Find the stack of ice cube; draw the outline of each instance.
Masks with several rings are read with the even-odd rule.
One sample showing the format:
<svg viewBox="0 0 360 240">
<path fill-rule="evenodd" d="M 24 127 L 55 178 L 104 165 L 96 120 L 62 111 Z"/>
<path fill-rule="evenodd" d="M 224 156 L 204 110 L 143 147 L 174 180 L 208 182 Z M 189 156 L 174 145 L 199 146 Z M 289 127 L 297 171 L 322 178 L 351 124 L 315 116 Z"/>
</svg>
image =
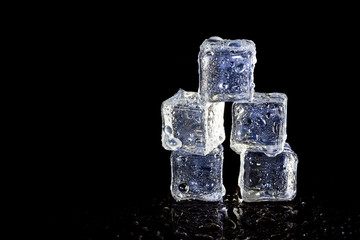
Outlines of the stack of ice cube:
<svg viewBox="0 0 360 240">
<path fill-rule="evenodd" d="M 175 95 L 162 103 L 162 144 L 165 149 L 173 151 L 171 155 L 171 193 L 175 200 L 191 200 L 214 201 L 220 201 L 225 193 L 225 189 L 222 182 L 223 148 L 221 144 L 225 138 L 225 134 L 223 121 L 224 109 L 224 102 L 212 103 L 203 100 L 197 92 L 187 92 L 181 89 Z"/>
<path fill-rule="evenodd" d="M 198 92 L 188 92 L 181 89 L 172 97 L 162 103 L 162 144 L 165 149 L 173 151 L 171 155 L 171 193 L 175 200 L 221 201 L 225 191 L 222 178 L 223 154 L 223 148 L 222 144 L 225 138 L 224 122 L 223 118 L 225 102 L 233 102 L 232 109 L 232 124 L 230 146 L 240 157 L 240 171 L 238 184 L 240 189 L 242 199 L 247 202 L 268 201 L 282 201 L 291 200 L 296 196 L 297 157 L 286 141 L 287 97 L 284 93 L 259 93 L 254 91 L 255 84 L 253 74 L 256 61 L 256 55 L 255 44 L 249 40 L 227 40 L 217 37 L 211 37 L 202 43 L 198 57 L 199 71 L 199 87 Z"/>
</svg>

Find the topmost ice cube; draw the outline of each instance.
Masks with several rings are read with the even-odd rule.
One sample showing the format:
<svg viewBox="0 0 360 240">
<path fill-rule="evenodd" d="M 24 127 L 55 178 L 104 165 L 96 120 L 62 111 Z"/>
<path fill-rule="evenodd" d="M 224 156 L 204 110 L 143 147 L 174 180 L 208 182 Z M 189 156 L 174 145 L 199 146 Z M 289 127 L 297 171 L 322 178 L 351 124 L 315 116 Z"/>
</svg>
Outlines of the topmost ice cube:
<svg viewBox="0 0 360 240">
<path fill-rule="evenodd" d="M 253 74 L 256 61 L 256 51 L 254 42 L 250 40 L 228 40 L 217 37 L 211 37 L 202 43 L 198 57 L 199 71 L 199 93 L 203 99 L 203 100 L 211 102 L 230 102 L 242 100 L 252 100 L 255 85 L 253 79 Z"/>
</svg>

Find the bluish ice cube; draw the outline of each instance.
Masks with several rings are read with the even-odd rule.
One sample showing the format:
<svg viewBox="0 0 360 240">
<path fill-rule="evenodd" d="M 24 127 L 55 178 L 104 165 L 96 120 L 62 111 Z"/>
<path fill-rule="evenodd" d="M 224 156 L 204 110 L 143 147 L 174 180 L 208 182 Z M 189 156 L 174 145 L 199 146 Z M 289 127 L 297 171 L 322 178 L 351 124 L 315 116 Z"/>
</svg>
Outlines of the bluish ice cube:
<svg viewBox="0 0 360 240">
<path fill-rule="evenodd" d="M 181 89 L 175 94 L 175 95 L 162 103 L 161 111 L 162 115 L 162 144 L 165 149 L 173 151 L 177 151 L 181 150 L 192 154 L 205 155 L 209 153 L 224 141 L 225 137 L 225 132 L 223 123 L 224 107 L 224 103 L 212 103 L 203 101 L 196 92 L 187 92 Z"/>
<path fill-rule="evenodd" d="M 240 155 L 240 166 L 239 185 L 242 199 L 247 202 L 272 201 L 287 201 L 291 200 L 296 196 L 297 186 L 297 172 L 298 158 L 296 154 L 291 150 L 290 145 L 286 143 L 283 152 L 274 157 L 270 157 L 261 152 L 257 152 L 249 150 L 244 150 Z"/>
<path fill-rule="evenodd" d="M 224 40 L 219 37 L 211 37 L 202 43 L 198 57 L 199 71 L 199 93 L 204 100 L 213 102 L 245 100 L 250 100 L 253 94 L 255 85 L 253 79 L 253 74 L 256 61 L 256 51 L 254 42 L 250 40 Z"/>
<path fill-rule="evenodd" d="M 260 93 L 256 92 L 252 101 L 234 102 L 232 108 L 232 126 L 230 144 L 231 148 L 236 152 L 240 154 L 244 148 L 249 148 L 255 151 L 261 151 L 270 156 L 274 156 L 282 152 L 287 137 L 286 132 L 287 106 L 287 95 L 280 93 Z"/>
<path fill-rule="evenodd" d="M 190 154 L 180 151 L 173 151 L 171 155 L 171 193 L 176 201 L 185 200 L 217 201 L 221 201 L 222 197 L 225 193 L 225 188 L 223 185 L 222 173 L 223 161 L 223 148 L 221 144 L 206 156 Z"/>
</svg>

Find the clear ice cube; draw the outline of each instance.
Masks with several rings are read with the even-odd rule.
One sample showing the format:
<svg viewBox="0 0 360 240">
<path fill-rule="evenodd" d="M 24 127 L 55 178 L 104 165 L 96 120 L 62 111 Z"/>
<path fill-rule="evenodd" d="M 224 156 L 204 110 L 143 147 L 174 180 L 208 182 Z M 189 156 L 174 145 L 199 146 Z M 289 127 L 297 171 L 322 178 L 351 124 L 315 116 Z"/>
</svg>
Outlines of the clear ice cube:
<svg viewBox="0 0 360 240">
<path fill-rule="evenodd" d="M 254 42 L 250 40 L 225 40 L 219 37 L 211 37 L 202 43 L 198 57 L 199 71 L 199 93 L 204 100 L 213 102 L 245 100 L 250 100 L 252 97 L 255 85 L 253 79 L 254 68 L 256 61 L 256 51 Z"/>
<path fill-rule="evenodd" d="M 210 153 L 204 156 L 200 155 L 191 154 L 181 151 L 173 151 L 171 154 L 171 194 L 176 201 L 185 200 L 217 201 L 221 201 L 223 196 L 225 195 L 225 188 L 223 185 L 222 173 L 223 159 L 223 146 L 221 144 Z"/>
<path fill-rule="evenodd" d="M 240 155 L 240 166 L 239 185 L 242 199 L 247 202 L 272 201 L 288 201 L 295 198 L 297 189 L 297 172 L 298 158 L 296 154 L 291 150 L 290 145 L 286 143 L 283 152 L 274 157 L 270 157 L 261 152 L 257 152 L 249 150 L 244 150 Z"/>
<path fill-rule="evenodd" d="M 181 89 L 176 94 L 162 103 L 161 111 L 162 113 L 162 144 L 165 149 L 173 151 L 181 150 L 192 154 L 205 155 L 209 153 L 224 141 L 225 137 L 225 132 L 223 123 L 224 107 L 224 103 L 212 103 L 203 101 L 196 92 L 187 92 Z"/>
<path fill-rule="evenodd" d="M 286 132 L 287 106 L 287 96 L 282 93 L 260 93 L 256 92 L 252 101 L 246 101 L 234 102 L 232 108 L 232 128 L 231 132 L 230 145 L 233 150 L 239 154 L 241 153 L 244 148 L 249 148 L 253 150 L 261 151 L 270 156 L 274 156 L 283 151 L 284 145 L 287 137 Z"/>
</svg>

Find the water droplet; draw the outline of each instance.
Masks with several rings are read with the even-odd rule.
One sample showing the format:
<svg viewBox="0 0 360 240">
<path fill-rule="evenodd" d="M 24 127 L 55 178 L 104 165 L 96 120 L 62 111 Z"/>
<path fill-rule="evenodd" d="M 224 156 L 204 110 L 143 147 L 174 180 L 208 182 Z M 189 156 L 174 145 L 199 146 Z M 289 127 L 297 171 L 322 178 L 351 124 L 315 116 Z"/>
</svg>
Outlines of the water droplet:
<svg viewBox="0 0 360 240">
<path fill-rule="evenodd" d="M 166 125 L 165 128 L 165 132 L 168 134 L 172 134 L 172 128 L 170 126 Z"/>
<path fill-rule="evenodd" d="M 210 110 L 209 113 L 209 118 L 213 118 L 215 115 L 214 111 L 212 110 Z"/>
<path fill-rule="evenodd" d="M 169 145 L 173 147 L 178 145 L 178 142 L 174 139 L 173 138 L 168 140 Z"/>
<path fill-rule="evenodd" d="M 246 59 L 251 57 L 252 55 L 253 54 L 249 51 L 245 51 L 240 54 L 243 59 Z"/>
<path fill-rule="evenodd" d="M 238 42 L 231 42 L 227 45 L 230 47 L 241 47 L 241 44 Z"/>
<path fill-rule="evenodd" d="M 247 118 L 245 121 L 245 125 L 250 125 L 252 123 L 252 119 L 251 118 Z"/>
<path fill-rule="evenodd" d="M 193 134 L 190 134 L 187 139 L 190 143 L 191 142 L 195 139 L 194 138 Z"/>
<path fill-rule="evenodd" d="M 204 54 L 207 56 L 211 56 L 215 54 L 211 51 L 208 51 Z"/>
<path fill-rule="evenodd" d="M 257 117 L 256 120 L 256 124 L 260 126 L 262 126 L 266 125 L 266 121 L 261 117 Z"/>
<path fill-rule="evenodd" d="M 222 90 L 228 89 L 229 85 L 229 83 L 225 82 L 223 82 L 218 85 L 220 89 L 224 89 Z"/>
<path fill-rule="evenodd" d="M 234 91 L 239 91 L 240 90 L 240 86 L 233 86 L 232 89 Z"/>
<path fill-rule="evenodd" d="M 189 187 L 186 183 L 182 183 L 180 184 L 179 184 L 178 188 L 180 192 L 181 192 L 185 193 L 189 191 Z"/>
<path fill-rule="evenodd" d="M 185 157 L 181 156 L 179 156 L 175 159 L 178 161 L 184 161 L 185 159 Z"/>
<path fill-rule="evenodd" d="M 274 121 L 272 130 L 274 133 L 278 133 L 279 131 L 280 125 L 277 123 L 275 122 Z"/>
<path fill-rule="evenodd" d="M 241 63 L 238 65 L 237 66 L 235 69 L 236 72 L 240 73 L 244 71 L 245 69 L 245 64 L 243 63 Z"/>
<path fill-rule="evenodd" d="M 215 42 L 222 41 L 224 40 L 220 37 L 216 36 L 213 36 L 209 38 L 208 41 L 211 42 Z"/>
</svg>

